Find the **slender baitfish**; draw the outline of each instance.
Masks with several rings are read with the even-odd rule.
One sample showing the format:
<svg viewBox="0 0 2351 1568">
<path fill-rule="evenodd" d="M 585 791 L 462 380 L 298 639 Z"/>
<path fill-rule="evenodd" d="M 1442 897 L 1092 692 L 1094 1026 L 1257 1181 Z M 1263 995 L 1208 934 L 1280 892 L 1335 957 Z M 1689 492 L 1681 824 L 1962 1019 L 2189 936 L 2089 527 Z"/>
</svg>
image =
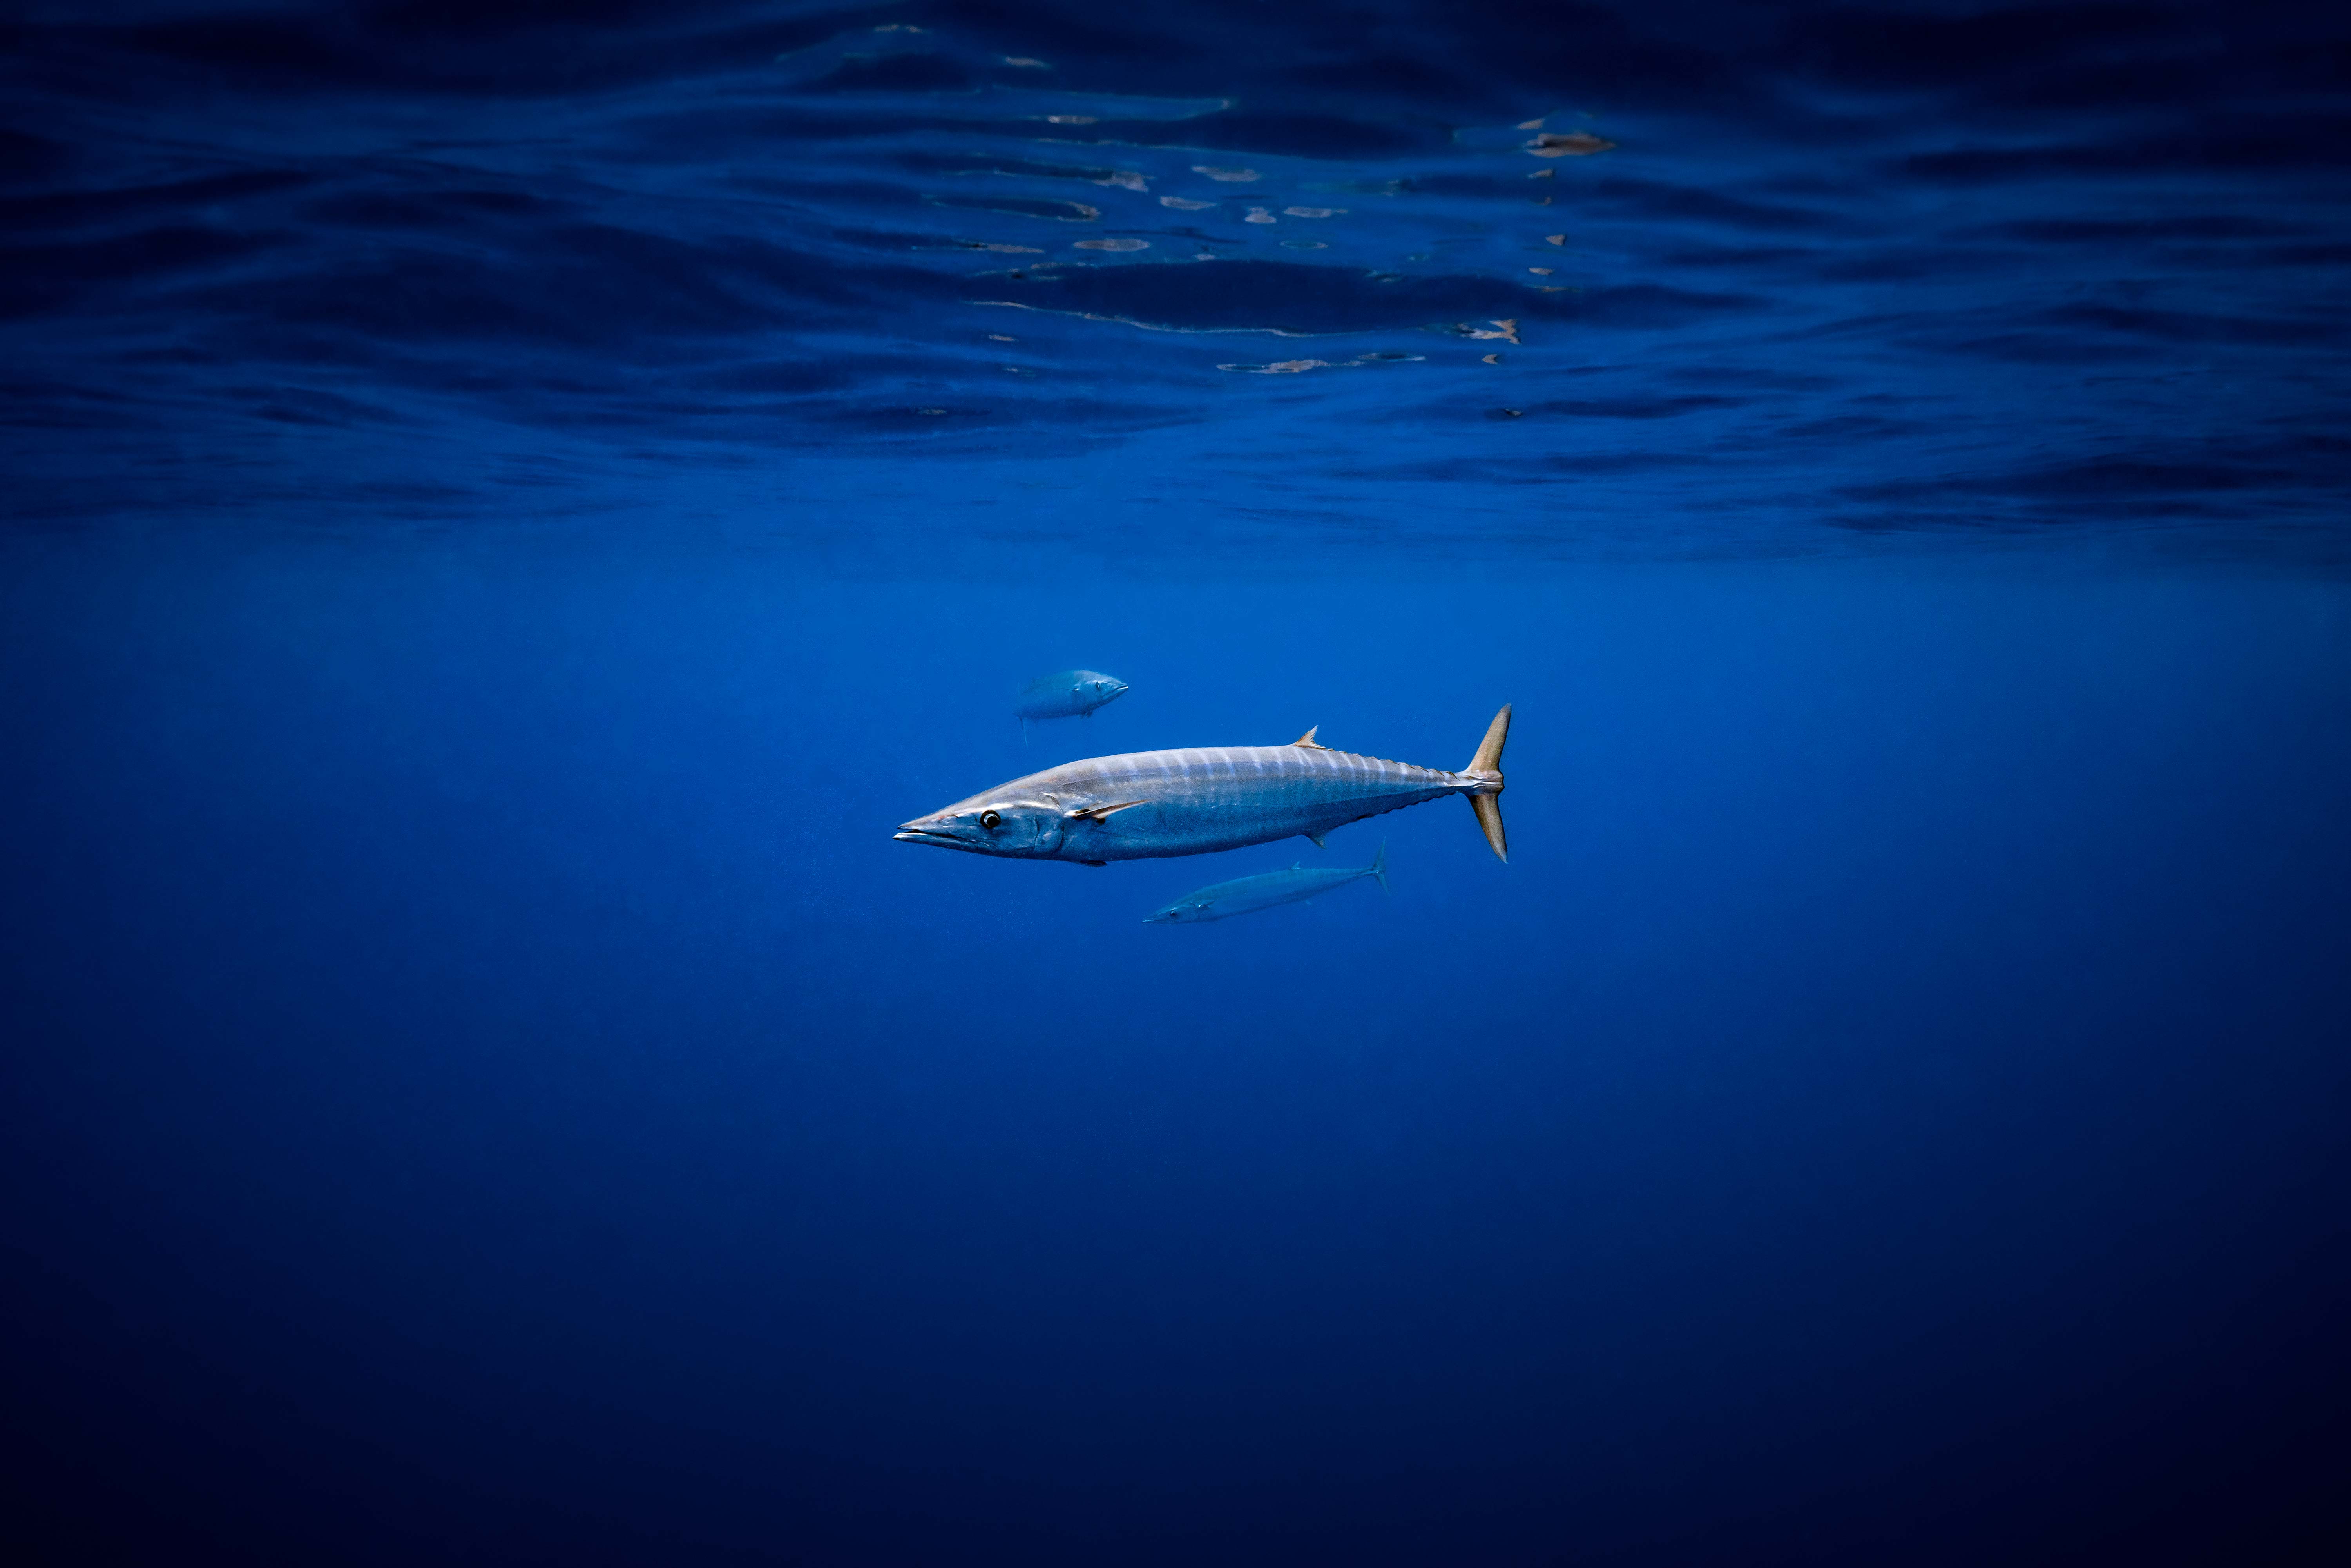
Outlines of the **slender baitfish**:
<svg viewBox="0 0 2351 1568">
<path fill-rule="evenodd" d="M 1206 923 L 1256 912 L 1289 903 L 1301 902 L 1363 878 L 1376 879 L 1384 893 L 1387 892 L 1384 840 L 1371 865 L 1353 868 L 1307 868 L 1297 862 L 1290 868 L 1221 883 L 1196 890 L 1145 918 L 1144 923 Z"/>
<path fill-rule="evenodd" d="M 1446 796 L 1466 796 L 1494 853 L 1508 862 L 1499 797 L 1505 785 L 1499 763 L 1512 710 L 1506 705 L 1498 712 L 1468 765 L 1458 773 L 1330 749 L 1317 743 L 1315 728 L 1289 746 L 1162 750 L 1086 759 L 1027 776 L 901 825 L 896 840 L 1008 858 L 1053 859 L 1087 864 L 1225 851 L 1302 834 L 1320 845 L 1328 831 L 1354 821 Z"/>
</svg>

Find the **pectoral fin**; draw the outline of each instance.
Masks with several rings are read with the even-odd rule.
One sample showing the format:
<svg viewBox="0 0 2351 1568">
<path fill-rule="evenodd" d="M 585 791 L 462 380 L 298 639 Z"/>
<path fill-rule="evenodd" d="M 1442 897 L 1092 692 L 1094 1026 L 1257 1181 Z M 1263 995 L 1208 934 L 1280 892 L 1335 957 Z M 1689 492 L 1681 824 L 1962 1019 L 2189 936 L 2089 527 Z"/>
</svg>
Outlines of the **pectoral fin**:
<svg viewBox="0 0 2351 1568">
<path fill-rule="evenodd" d="M 1137 800 L 1120 803 L 1078 809 L 1066 814 L 1070 820 L 1086 820 L 1100 821 L 1117 812 L 1149 803 L 1145 800 Z"/>
</svg>

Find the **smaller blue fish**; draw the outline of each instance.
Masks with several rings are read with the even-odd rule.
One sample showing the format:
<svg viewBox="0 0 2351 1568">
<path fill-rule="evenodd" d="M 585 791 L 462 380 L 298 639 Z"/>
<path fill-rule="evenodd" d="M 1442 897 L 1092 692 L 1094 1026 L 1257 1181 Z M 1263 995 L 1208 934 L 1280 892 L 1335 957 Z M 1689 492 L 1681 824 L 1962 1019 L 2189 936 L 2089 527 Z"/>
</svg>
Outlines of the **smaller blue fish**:
<svg viewBox="0 0 2351 1568">
<path fill-rule="evenodd" d="M 1023 745 L 1027 745 L 1030 721 L 1081 716 L 1091 719 L 1092 713 L 1130 690 L 1127 683 L 1097 671 L 1071 670 L 1039 677 L 1023 688 L 1014 710 L 1020 721 Z"/>
<path fill-rule="evenodd" d="M 1088 716 L 1129 691 L 1128 684 L 1115 677 L 1090 670 L 1071 670 L 1039 677 L 1024 687 L 1016 705 L 1015 715 L 1024 721 Z"/>
<path fill-rule="evenodd" d="M 1366 876 L 1377 880 L 1384 893 L 1389 892 L 1384 873 L 1384 840 L 1371 865 L 1361 868 L 1309 869 L 1297 862 L 1290 869 L 1242 878 L 1204 887 L 1145 918 L 1145 923 L 1204 923 L 1251 913 L 1285 904 L 1306 900 Z"/>
</svg>

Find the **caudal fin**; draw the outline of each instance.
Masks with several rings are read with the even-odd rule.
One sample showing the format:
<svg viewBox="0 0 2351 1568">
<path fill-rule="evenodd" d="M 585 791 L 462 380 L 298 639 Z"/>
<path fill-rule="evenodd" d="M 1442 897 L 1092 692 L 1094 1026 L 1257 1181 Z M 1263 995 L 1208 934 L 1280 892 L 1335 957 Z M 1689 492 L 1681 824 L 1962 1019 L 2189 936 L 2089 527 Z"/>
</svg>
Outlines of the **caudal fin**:
<svg viewBox="0 0 2351 1568">
<path fill-rule="evenodd" d="M 1511 717 L 1511 706 L 1506 704 L 1498 711 L 1468 766 L 1461 773 L 1484 787 L 1469 796 L 1470 804 L 1485 837 L 1499 858 L 1508 863 L 1507 844 L 1498 796 L 1504 787 L 1500 760 Z"/>
<path fill-rule="evenodd" d="M 1384 838 L 1372 863 L 1367 869 L 1368 873 L 1377 881 L 1384 894 L 1391 894 L 1391 890 L 1386 878 L 1384 855 L 1386 841 Z"/>
</svg>

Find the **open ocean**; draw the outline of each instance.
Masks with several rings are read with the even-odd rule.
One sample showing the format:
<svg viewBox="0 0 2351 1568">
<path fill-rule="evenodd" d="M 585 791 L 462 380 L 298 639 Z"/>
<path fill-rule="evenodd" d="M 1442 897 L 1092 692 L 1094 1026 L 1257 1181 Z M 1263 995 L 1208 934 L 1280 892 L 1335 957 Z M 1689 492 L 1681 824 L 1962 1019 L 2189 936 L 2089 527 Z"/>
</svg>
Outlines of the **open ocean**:
<svg viewBox="0 0 2351 1568">
<path fill-rule="evenodd" d="M 1035 3 L 22 1 L 0 27 L 0 1550 L 11 1563 L 843 1568 L 1613 1568 L 2351 1563 L 2351 7 L 2309 4 Z M 1098 754 L 1290 740 L 1458 769 L 1507 701 L 1507 865 L 1455 802 L 1229 852 L 1084 868 L 893 843 L 897 825 L 1022 774 Z M 1385 877 L 1213 924 L 1145 922 L 1195 888 L 1289 867 L 1363 868 L 1386 841 Z M 1026 682 L 1075 668 L 1132 687 L 1087 718 L 1016 719 Z"/>
</svg>

